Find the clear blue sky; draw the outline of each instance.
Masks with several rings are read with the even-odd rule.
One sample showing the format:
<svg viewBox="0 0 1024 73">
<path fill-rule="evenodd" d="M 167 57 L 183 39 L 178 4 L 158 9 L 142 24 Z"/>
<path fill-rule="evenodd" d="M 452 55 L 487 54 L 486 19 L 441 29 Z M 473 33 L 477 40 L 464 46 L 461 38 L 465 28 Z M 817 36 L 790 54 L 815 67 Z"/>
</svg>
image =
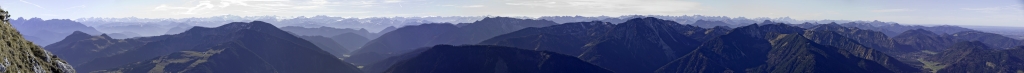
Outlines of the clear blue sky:
<svg viewBox="0 0 1024 73">
<path fill-rule="evenodd" d="M 125 17 L 158 18 L 205 17 L 225 14 L 248 16 L 266 15 L 289 16 L 304 16 L 323 15 L 347 17 L 436 16 L 477 16 L 486 15 L 509 16 L 532 16 L 575 15 L 593 16 L 606 15 L 611 16 L 639 14 L 644 15 L 692 15 L 696 14 L 705 15 L 739 17 L 789 17 L 797 19 L 814 20 L 826 19 L 891 21 L 907 24 L 943 24 L 966 25 L 1009 26 L 1024 27 L 1024 3 L 1020 0 L 0 0 L 0 7 L 10 11 L 14 17 L 31 17 L 73 19 L 87 17 Z"/>
</svg>

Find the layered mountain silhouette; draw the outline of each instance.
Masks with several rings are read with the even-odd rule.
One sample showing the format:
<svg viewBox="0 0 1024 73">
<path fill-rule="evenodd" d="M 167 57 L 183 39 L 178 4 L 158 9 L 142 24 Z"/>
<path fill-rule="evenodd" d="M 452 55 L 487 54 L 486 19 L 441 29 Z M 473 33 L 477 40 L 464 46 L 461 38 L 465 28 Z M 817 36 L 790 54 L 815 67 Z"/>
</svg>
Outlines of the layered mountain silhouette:
<svg viewBox="0 0 1024 73">
<path fill-rule="evenodd" d="M 459 28 L 451 24 L 421 24 L 423 25 L 410 26 L 406 26 L 391 32 L 383 34 L 382 36 L 377 39 L 372 40 L 358 50 L 356 50 L 351 53 L 353 56 L 346 58 L 346 61 L 351 62 L 357 65 L 363 65 L 373 63 L 388 57 L 404 53 L 409 50 L 424 46 L 430 44 L 429 41 L 433 41 L 430 38 L 439 36 L 441 33 L 458 29 Z M 364 50 L 373 50 L 377 52 L 360 52 Z"/>
<path fill-rule="evenodd" d="M 1002 50 L 997 50 L 987 46 L 985 43 L 977 41 L 970 41 L 968 42 L 959 42 L 954 45 L 950 46 L 947 50 L 933 56 L 924 58 L 925 61 L 927 61 L 939 63 L 934 66 L 925 66 L 933 70 L 933 72 L 940 73 L 1005 73 L 1024 72 L 1024 61 L 1018 57 L 1011 54 L 1016 53 L 1021 53 L 1020 51 Z"/>
<path fill-rule="evenodd" d="M 107 39 L 99 40 L 85 39 L 81 40 L 67 39 L 61 42 L 70 42 L 64 46 L 49 46 L 58 50 L 63 48 L 67 51 L 83 50 L 88 51 L 96 50 L 100 52 L 72 53 L 59 56 L 66 57 L 98 57 L 80 64 L 75 64 L 78 72 L 199 72 L 222 72 L 241 71 L 264 72 L 360 72 L 357 68 L 339 59 L 328 52 L 321 49 L 313 43 L 285 32 L 268 23 L 257 21 L 247 23 L 239 22 L 226 24 L 215 28 L 196 27 L 179 34 L 116 40 Z M 139 41 L 136 43 L 107 43 L 111 41 L 121 42 L 132 41 Z M 82 34 L 68 37 L 87 37 Z M 73 45 L 81 45 L 88 48 L 77 48 Z M 86 46 L 88 45 L 102 45 L 100 46 Z"/>
<path fill-rule="evenodd" d="M 961 40 L 957 39 L 949 36 L 950 35 L 943 35 L 937 34 L 927 30 L 921 29 L 916 29 L 912 30 L 909 30 L 898 35 L 894 37 L 893 38 L 893 39 L 901 44 L 909 45 L 914 48 L 921 50 L 924 50 L 934 52 L 942 51 L 944 50 L 951 45 L 963 40 Z"/>
<path fill-rule="evenodd" d="M 130 32 L 123 32 L 119 33 L 109 33 L 108 36 L 112 37 L 110 38 L 118 39 L 122 39 L 136 37 L 143 36 L 141 35 L 136 33 Z"/>
<path fill-rule="evenodd" d="M 9 73 L 33 73 L 31 72 L 40 73 L 62 73 L 75 72 L 75 69 L 61 58 L 47 51 L 30 41 L 25 39 L 21 34 L 25 32 L 20 32 L 8 22 L 7 16 L 8 18 L 9 16 L 6 10 L 0 9 L 0 36 L 0 40 L 4 41 L 0 43 L 5 45 L 0 45 L 0 51 L 5 53 L 0 54 L 0 58 L 2 58 L 4 62 L 0 66 L 0 72 Z"/>
<path fill-rule="evenodd" d="M 478 44 L 485 45 L 497 45 L 542 51 L 549 51 L 569 55 L 580 55 L 583 51 L 582 47 L 594 39 L 599 37 L 613 27 L 613 23 L 594 21 L 596 22 L 584 22 L 568 23 L 546 27 L 538 28 L 528 28 L 494 37 Z"/>
<path fill-rule="evenodd" d="M 148 40 L 132 39 L 114 39 L 104 33 L 98 36 L 93 36 L 87 33 L 76 31 L 69 35 L 63 40 L 59 42 L 46 46 L 47 49 L 50 50 L 56 55 L 60 56 L 68 62 L 74 66 L 80 66 L 80 65 L 93 60 L 97 58 L 104 57 L 121 53 L 127 50 L 131 50 L 139 48 L 146 44 Z"/>
<path fill-rule="evenodd" d="M 730 24 L 720 21 L 714 21 L 702 20 L 698 20 L 693 23 L 689 25 L 699 26 L 697 27 L 711 28 L 721 26 L 726 26 L 730 25 Z"/>
<path fill-rule="evenodd" d="M 860 29 L 855 27 L 846 27 L 834 23 L 824 24 L 812 26 L 807 30 L 820 31 L 830 31 L 840 35 L 847 38 L 854 40 L 854 42 L 858 43 L 869 48 L 871 48 L 890 55 L 899 55 L 912 52 L 919 52 L 920 50 L 905 44 L 901 44 L 888 36 L 882 32 L 871 30 Z"/>
<path fill-rule="evenodd" d="M 766 72 L 773 72 L 788 73 L 799 72 L 822 73 L 893 73 L 891 71 L 879 63 L 850 55 L 843 55 L 849 53 L 838 48 L 826 45 L 818 44 L 798 34 L 778 34 L 777 38 L 770 40 L 749 36 L 749 31 L 742 31 L 736 30 L 727 35 L 722 36 L 705 43 L 698 49 L 660 68 L 655 72 L 662 73 L 672 73 L 725 72 L 753 73 Z"/>
<path fill-rule="evenodd" d="M 327 37 L 319 36 L 299 36 L 299 37 L 308 41 L 312 43 L 324 51 L 325 51 L 337 57 L 342 57 L 349 52 L 349 49 L 348 49 L 341 44 L 336 42 L 332 39 Z"/>
<path fill-rule="evenodd" d="M 176 26 L 169 29 L 168 30 L 168 31 L 164 33 L 166 34 L 178 34 L 186 31 L 191 28 L 195 27 L 196 26 L 184 25 L 185 24 L 177 26 Z"/>
<path fill-rule="evenodd" d="M 964 32 L 959 32 L 951 34 L 954 38 L 957 38 L 961 40 L 970 41 L 979 41 L 989 45 L 991 47 L 997 49 L 1009 49 L 1014 48 L 1018 46 L 1024 45 L 1024 40 L 1019 40 L 1008 37 L 1002 35 L 984 32 L 978 31 L 962 31 Z"/>
<path fill-rule="evenodd" d="M 600 36 L 582 47 L 583 51 L 579 57 L 584 60 L 599 66 L 604 67 L 616 72 L 635 73 L 643 73 L 652 72 L 659 67 L 680 56 L 695 49 L 700 43 L 700 42 L 677 32 L 673 25 L 682 25 L 675 22 L 650 17 L 642 18 L 632 19 L 623 23 L 618 24 L 603 34 L 596 34 Z"/>
<path fill-rule="evenodd" d="M 382 34 L 384 33 L 387 33 L 393 31 L 397 29 L 398 28 L 394 26 L 390 26 L 385 28 L 379 32 L 376 32 Z"/>
<path fill-rule="evenodd" d="M 868 61 L 873 61 L 878 63 L 887 68 L 891 71 L 899 73 L 922 72 L 921 70 L 903 62 L 899 61 L 899 59 L 892 57 L 881 51 L 873 48 L 862 45 L 855 40 L 846 37 L 841 35 L 837 32 L 831 31 L 807 31 L 803 36 L 810 40 L 814 41 L 814 42 L 822 45 L 826 45 L 835 47 L 841 51 L 846 51 L 839 54 L 847 55 L 851 55 L 860 58 L 862 58 Z"/>
<path fill-rule="evenodd" d="M 798 20 L 774 19 L 754 20 L 743 18 L 714 17 L 700 18 L 685 18 L 702 16 L 659 16 L 649 17 L 637 15 L 619 17 L 545 17 L 534 19 L 523 19 L 508 17 L 478 17 L 484 19 L 455 19 L 450 21 L 467 21 L 459 23 L 435 23 L 419 24 L 434 21 L 415 18 L 387 18 L 341 19 L 322 16 L 270 21 L 270 23 L 284 23 L 288 27 L 278 27 L 262 21 L 228 23 L 217 27 L 196 27 L 185 25 L 159 25 L 161 30 L 173 26 L 167 35 L 144 37 L 127 32 L 101 34 L 87 29 L 82 30 L 60 29 L 56 31 L 33 31 L 42 28 L 71 28 L 88 27 L 74 21 L 64 20 L 18 19 L 19 22 L 47 22 L 46 25 L 14 26 L 18 28 L 33 28 L 26 30 L 36 36 L 18 36 L 14 39 L 51 40 L 58 35 L 63 39 L 44 47 L 54 55 L 46 56 L 48 52 L 31 49 L 24 53 L 10 53 L 35 56 L 19 57 L 18 64 L 3 63 L 0 71 L 13 72 L 43 71 L 56 72 L 116 72 L 138 73 L 142 72 L 159 73 L 167 72 L 262 73 L 408 73 L 431 72 L 438 73 L 489 72 L 512 73 L 690 73 L 921 73 L 925 72 L 950 73 L 1005 73 L 1024 72 L 1024 41 L 996 34 L 953 26 L 930 26 L 902 25 L 890 22 L 844 21 L 811 21 L 796 25 L 786 24 Z M 115 22 L 92 21 L 86 23 L 109 23 L 101 27 L 122 31 L 156 27 L 151 25 L 133 25 Z M 391 25 L 320 25 L 337 23 L 383 24 L 418 24 L 398 27 Z M 194 24 L 217 22 L 221 21 L 184 22 Z M 15 40 L 15 47 L 32 47 L 24 45 Z M 223 20 L 246 20 L 238 18 L 227 17 Z M 152 24 L 185 24 L 176 22 Z M 384 28 L 379 32 L 371 32 L 367 29 L 378 30 Z M 67 25 L 51 26 L 55 24 L 71 24 Z M 11 56 L 0 53 L 0 57 Z M 341 26 L 354 28 L 333 28 Z"/>
<path fill-rule="evenodd" d="M 368 42 L 371 40 L 367 38 L 354 33 L 344 33 L 334 36 L 330 36 L 329 38 L 335 42 L 339 43 L 342 46 L 350 51 L 352 51 L 356 50 L 360 48 Z"/>
<path fill-rule="evenodd" d="M 98 34 L 103 33 L 98 31 L 92 27 L 87 26 L 81 23 L 77 22 L 67 19 L 58 19 L 44 20 L 40 18 L 32 18 L 28 19 L 24 19 L 12 20 L 9 23 L 20 32 L 22 32 L 21 34 L 27 37 L 33 37 L 41 39 L 28 39 L 37 45 L 44 46 L 60 41 L 59 39 L 61 39 L 75 31 L 79 31 L 91 34 Z"/>
<path fill-rule="evenodd" d="M 170 72 L 209 72 L 214 73 L 233 72 L 256 73 L 313 73 L 318 72 L 341 73 L 360 73 L 359 69 L 349 63 L 339 60 L 327 53 L 314 47 L 302 46 L 307 44 L 299 44 L 292 42 L 287 39 L 276 37 L 253 30 L 240 30 L 231 34 L 241 37 L 229 42 L 222 43 L 208 48 L 199 48 L 182 51 L 158 57 L 154 59 L 141 61 L 114 69 L 102 70 L 97 72 L 121 72 L 136 73 L 147 72 L 151 73 Z"/>
<path fill-rule="evenodd" d="M 479 45 L 451 46 L 452 45 L 437 45 L 432 47 L 416 56 L 404 61 L 399 62 L 384 72 L 387 73 L 473 73 L 487 73 L 491 72 L 502 73 L 612 73 L 612 71 L 590 64 L 575 57 L 551 52 L 526 50 L 510 47 Z"/>
<path fill-rule="evenodd" d="M 293 26 L 287 26 L 285 27 L 281 27 L 280 29 L 293 33 L 297 35 L 308 36 L 323 36 L 327 37 L 341 35 L 339 34 L 352 33 L 357 34 L 363 37 L 371 38 L 375 38 L 380 36 L 381 34 L 377 33 L 373 33 L 365 29 L 357 29 L 347 28 L 343 29 L 330 27 L 325 27 L 325 26 L 314 28 L 309 28 Z"/>
<path fill-rule="evenodd" d="M 529 27 L 541 27 L 553 25 L 557 23 L 545 20 L 519 19 L 504 17 L 488 17 L 476 22 L 470 23 L 462 23 L 455 25 L 447 23 L 442 23 L 426 24 L 415 26 L 406 26 L 384 34 L 380 37 L 369 42 L 358 50 L 353 51 L 351 59 L 346 59 L 358 65 L 368 64 L 373 62 L 390 56 L 394 56 L 411 50 L 420 47 L 426 47 L 439 44 L 475 44 L 490 38 L 503 34 Z"/>
</svg>

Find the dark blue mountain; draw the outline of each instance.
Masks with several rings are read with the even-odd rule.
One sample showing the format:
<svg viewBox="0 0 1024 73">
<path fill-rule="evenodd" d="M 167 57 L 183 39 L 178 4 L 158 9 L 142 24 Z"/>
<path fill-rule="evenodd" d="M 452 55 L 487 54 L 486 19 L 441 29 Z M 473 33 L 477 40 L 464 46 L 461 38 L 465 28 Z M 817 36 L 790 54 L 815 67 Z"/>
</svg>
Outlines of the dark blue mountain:
<svg viewBox="0 0 1024 73">
<path fill-rule="evenodd" d="M 998 49 L 1010 49 L 1015 48 L 1015 47 L 1024 45 L 1024 40 L 1019 40 L 997 34 L 978 31 L 962 31 L 964 32 L 959 32 L 951 34 L 953 36 L 952 37 L 967 41 L 979 41 L 984 43 L 990 45 L 990 47 Z"/>
<path fill-rule="evenodd" d="M 388 57 L 404 53 L 409 50 L 424 46 L 430 44 L 434 44 L 427 42 L 434 40 L 429 38 L 438 37 L 442 33 L 450 31 L 454 31 L 459 28 L 451 24 L 421 24 L 423 25 L 409 26 L 405 26 L 392 32 L 386 33 L 377 39 L 372 40 L 362 47 L 361 48 L 350 53 L 353 56 L 346 58 L 346 61 L 351 62 L 357 65 L 363 65 L 373 63 Z"/>
<path fill-rule="evenodd" d="M 491 72 L 502 73 L 612 73 L 612 71 L 590 64 L 575 57 L 551 52 L 527 50 L 510 47 L 497 46 L 479 45 L 453 46 L 449 45 L 437 45 L 424 51 L 417 56 L 404 61 L 399 62 L 390 67 L 385 73 L 487 73 Z"/>
<path fill-rule="evenodd" d="M 599 38 L 599 34 L 603 34 L 613 27 L 613 23 L 594 21 L 596 22 L 582 22 L 570 23 L 538 28 L 528 28 L 494 37 L 478 44 L 485 45 L 497 45 L 542 51 L 550 51 L 563 54 L 572 55 L 580 55 L 583 51 L 582 47 L 595 38 Z"/>
<path fill-rule="evenodd" d="M 196 27 L 179 34 L 116 40 L 104 39 L 91 39 L 73 40 L 79 38 L 72 38 L 64 40 L 66 46 L 47 46 L 58 51 L 67 51 L 86 50 L 99 52 L 71 53 L 65 53 L 60 57 L 98 57 L 80 64 L 74 64 L 78 72 L 204 72 L 227 72 L 246 71 L 255 73 L 292 72 L 304 73 L 311 72 L 360 72 L 355 66 L 341 60 L 308 41 L 285 32 L 268 23 L 257 21 L 248 23 L 240 22 L 230 23 L 216 28 Z M 86 48 L 77 48 L 73 45 L 81 45 L 85 47 L 96 45 L 94 49 Z M 129 43 L 121 42 L 107 43 L 111 41 L 136 41 Z M 68 37 L 77 37 L 85 35 L 76 35 Z"/>
<path fill-rule="evenodd" d="M 490 17 L 471 23 L 461 23 L 456 25 L 444 23 L 445 24 L 426 24 L 415 26 L 407 26 L 399 28 L 394 31 L 386 33 L 379 38 L 372 40 L 358 50 L 353 51 L 353 56 L 348 60 L 359 65 L 369 64 L 389 56 L 393 56 L 421 47 L 428 47 L 432 45 L 443 44 L 474 44 L 499 35 L 530 27 L 542 27 L 556 25 L 556 23 L 545 20 L 521 19 L 502 17 Z"/>
<path fill-rule="evenodd" d="M 606 33 L 600 34 L 594 34 L 599 36 L 582 47 L 583 51 L 579 58 L 599 66 L 604 67 L 616 72 L 633 73 L 646 73 L 653 72 L 658 68 L 686 53 L 690 52 L 698 46 L 700 42 L 679 33 L 677 29 L 671 26 L 682 25 L 671 21 L 658 19 L 651 17 L 646 18 L 636 18 L 616 25 Z"/>
<path fill-rule="evenodd" d="M 1024 60 L 1020 59 L 1021 58 L 1013 54 L 1017 53 L 1021 53 L 1020 51 L 1008 50 L 998 50 L 994 48 L 988 46 L 987 47 L 985 43 L 977 41 L 971 41 L 967 42 L 959 42 L 954 45 L 951 45 L 947 50 L 934 55 L 923 59 L 925 61 L 933 62 L 938 64 L 934 66 L 926 66 L 926 68 L 932 68 L 933 72 L 940 73 L 1007 73 L 1020 72 L 1024 71 Z"/>
<path fill-rule="evenodd" d="M 909 45 L 914 48 L 916 49 L 929 51 L 934 52 L 943 51 L 950 46 L 958 42 L 963 41 L 952 37 L 948 35 L 943 35 L 937 34 L 927 30 L 921 29 L 915 29 L 913 30 L 909 30 L 898 35 L 894 37 L 893 38 L 893 39 L 901 44 Z"/>
<path fill-rule="evenodd" d="M 799 72 L 822 73 L 893 73 L 893 71 L 886 69 L 881 65 L 875 62 L 848 55 L 842 55 L 848 52 L 830 46 L 818 44 L 797 34 L 778 34 L 778 38 L 770 40 L 749 36 L 748 34 L 735 31 L 727 35 L 722 36 L 704 43 L 701 47 L 694 51 L 681 57 L 657 70 L 656 73 L 698 73 L 702 72 L 711 73 L 725 72 L 754 73 L 775 72 L 788 73 Z"/>
<path fill-rule="evenodd" d="M 336 57 L 342 58 L 345 55 L 350 52 L 349 49 L 348 49 L 341 44 L 337 42 L 330 38 L 321 36 L 299 36 L 299 37 L 312 43 L 324 51 L 325 51 L 335 56 Z"/>
</svg>

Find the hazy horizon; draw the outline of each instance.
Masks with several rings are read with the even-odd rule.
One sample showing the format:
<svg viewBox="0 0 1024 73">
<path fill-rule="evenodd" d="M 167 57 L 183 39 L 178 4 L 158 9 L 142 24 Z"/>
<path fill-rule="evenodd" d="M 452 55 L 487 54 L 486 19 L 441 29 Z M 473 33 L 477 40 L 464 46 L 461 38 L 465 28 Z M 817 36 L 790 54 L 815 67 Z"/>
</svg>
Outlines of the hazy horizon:
<svg viewBox="0 0 1024 73">
<path fill-rule="evenodd" d="M 772 1 L 750 0 L 646 0 L 642 1 L 620 0 L 87 0 L 1 0 L 0 6 L 10 11 L 13 17 L 37 17 L 47 19 L 73 19 L 94 17 L 117 18 L 127 17 L 150 18 L 174 18 L 207 17 L 226 15 L 251 16 L 264 16 L 268 15 L 289 17 L 325 15 L 339 17 L 400 17 L 423 16 L 526 16 L 530 17 L 549 16 L 609 16 L 634 15 L 670 15 L 674 16 L 691 15 L 742 17 L 748 18 L 767 17 L 771 18 L 788 17 L 799 20 L 863 20 L 868 21 L 875 20 L 905 24 L 912 24 L 931 25 L 935 24 L 950 25 L 991 26 L 1005 26 L 1024 27 L 1020 23 L 1024 23 L 1024 11 L 1020 0 L 988 0 L 982 1 L 960 0 L 904 0 L 900 1 L 880 0 L 831 0 L 827 1 L 811 0 L 780 0 Z"/>
</svg>

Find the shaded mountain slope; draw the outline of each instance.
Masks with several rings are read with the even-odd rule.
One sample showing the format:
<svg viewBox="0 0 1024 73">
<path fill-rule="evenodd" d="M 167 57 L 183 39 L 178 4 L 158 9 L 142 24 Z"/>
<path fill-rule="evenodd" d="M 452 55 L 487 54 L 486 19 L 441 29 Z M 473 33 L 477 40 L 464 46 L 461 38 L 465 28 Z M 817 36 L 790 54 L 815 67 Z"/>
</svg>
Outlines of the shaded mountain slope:
<svg viewBox="0 0 1024 73">
<path fill-rule="evenodd" d="M 583 46 L 583 51 L 579 58 L 599 66 L 604 67 L 616 72 L 633 73 L 647 73 L 652 72 L 659 67 L 664 65 L 670 61 L 684 54 L 693 50 L 700 42 L 677 32 L 677 29 L 671 27 L 674 25 L 681 25 L 672 21 L 658 19 L 651 17 L 645 18 L 636 18 L 616 25 L 605 34 L 599 34 L 601 36 Z"/>
<path fill-rule="evenodd" d="M 598 38 L 598 34 L 602 34 L 612 28 L 613 25 L 611 23 L 595 21 L 596 22 L 583 22 L 569 23 L 539 28 L 528 28 L 495 37 L 481 42 L 482 45 L 497 45 L 542 51 L 550 51 L 563 54 L 572 55 L 580 55 L 583 51 L 582 47 L 593 39 Z"/>
<path fill-rule="evenodd" d="M 370 39 L 367 39 L 367 38 L 354 33 L 344 33 L 334 36 L 330 36 L 329 38 L 338 43 L 342 46 L 350 51 L 353 51 L 358 49 L 365 45 L 366 43 L 370 41 Z"/>
<path fill-rule="evenodd" d="M 732 72 L 743 73 L 744 69 L 757 66 L 764 63 L 765 57 L 758 57 L 760 56 L 764 56 L 771 47 L 771 44 L 766 40 L 740 34 L 731 34 L 720 36 L 705 42 L 697 49 L 667 64 L 655 71 L 657 73 L 698 73 L 702 72 L 713 73 L 721 73 Z"/>
<path fill-rule="evenodd" d="M 947 51 L 942 52 L 933 56 L 924 59 L 928 61 L 941 63 L 938 65 L 944 66 L 944 68 L 938 68 L 937 73 L 1007 73 L 1020 72 L 1024 71 L 1024 62 L 1018 57 L 1013 56 L 1009 53 L 1021 53 L 1019 52 L 1013 52 L 1001 51 L 993 49 L 987 46 L 984 43 L 976 41 L 972 41 L 968 42 L 960 42 L 953 45 L 949 47 Z"/>
<path fill-rule="evenodd" d="M 964 32 L 959 32 L 951 34 L 954 38 L 957 38 L 961 40 L 970 41 L 979 41 L 989 45 L 991 47 L 995 49 L 1009 49 L 1014 48 L 1018 46 L 1024 45 L 1024 40 L 1019 40 L 1008 37 L 1002 35 L 984 32 L 978 31 L 962 31 Z"/>
<path fill-rule="evenodd" d="M 826 45 L 833 46 L 842 51 L 847 51 L 845 52 L 840 52 L 841 54 L 846 55 L 850 55 L 868 60 L 877 62 L 882 65 L 886 68 L 892 71 L 899 73 L 903 73 L 922 72 L 921 69 L 916 68 L 902 62 L 901 62 L 896 58 L 890 56 L 876 49 L 872 48 L 862 45 L 855 40 L 845 37 L 841 35 L 836 32 L 830 31 L 807 31 L 803 36 L 813 41 L 822 45 Z"/>
<path fill-rule="evenodd" d="M 56 55 L 60 56 L 64 59 L 70 64 L 74 66 L 79 66 L 84 63 L 90 61 L 97 58 L 104 57 L 121 53 L 127 50 L 131 50 L 140 47 L 148 41 L 144 41 L 135 39 L 114 39 L 104 34 L 97 36 L 92 36 L 86 33 L 76 31 L 71 34 L 61 41 L 44 47 L 51 51 Z"/>
<path fill-rule="evenodd" d="M 337 57 L 344 57 L 343 55 L 347 54 L 349 51 L 348 49 L 343 46 L 341 44 L 334 41 L 333 40 L 333 39 L 321 36 L 299 36 L 299 37 L 312 43 L 324 51 L 325 51 Z"/>
<path fill-rule="evenodd" d="M 353 59 L 346 59 L 349 60 L 366 60 L 364 61 L 349 61 L 360 65 L 368 64 L 373 62 L 390 56 L 394 56 L 411 50 L 420 47 L 426 47 L 439 44 L 474 44 L 496 36 L 529 27 L 541 27 L 553 25 L 557 23 L 545 20 L 520 19 L 505 17 L 490 17 L 471 23 L 462 23 L 455 25 L 444 23 L 427 24 L 415 26 L 406 26 L 385 34 L 379 38 L 372 40 L 358 50 L 353 51 Z M 365 58 L 363 59 L 354 59 L 356 58 Z"/>
<path fill-rule="evenodd" d="M 1009 51 L 1009 54 L 1013 56 L 1018 57 L 1018 59 L 1024 59 L 1024 46 L 1018 46 L 1018 47 L 1011 49 L 1006 50 L 1008 53 Z"/>
<path fill-rule="evenodd" d="M 725 26 L 717 26 L 715 27 L 706 29 L 705 31 L 701 32 L 695 32 L 692 34 L 702 34 L 697 36 L 693 35 L 688 35 L 691 37 L 697 40 L 703 41 L 707 41 L 716 37 L 727 34 L 730 30 L 733 30 L 729 27 Z"/>
<path fill-rule="evenodd" d="M 362 71 L 366 72 L 367 73 L 381 73 L 388 70 L 391 67 L 395 64 L 396 64 L 402 61 L 405 61 L 414 57 L 420 56 L 418 55 L 433 47 L 424 47 L 396 56 L 392 56 L 379 61 L 374 63 L 363 66 Z"/>
<path fill-rule="evenodd" d="M 391 32 L 383 34 L 382 36 L 377 39 L 373 39 L 361 48 L 350 53 L 353 57 L 346 58 L 346 61 L 351 62 L 357 65 L 362 65 L 369 64 L 388 57 L 391 56 L 403 53 L 409 49 L 413 49 L 427 45 L 432 43 L 426 43 L 433 40 L 428 38 L 438 37 L 441 33 L 458 29 L 459 28 L 451 24 L 421 24 L 423 25 L 407 26 L 403 27 Z"/>
<path fill-rule="evenodd" d="M 936 34 L 930 31 L 922 29 L 915 29 L 913 30 L 909 30 L 898 35 L 894 37 L 893 38 L 893 39 L 901 44 L 909 45 L 916 49 L 929 51 L 936 52 L 945 50 L 949 46 L 954 44 L 961 40 L 956 39 L 951 37 L 949 37 L 946 35 L 942 35 Z"/>
<path fill-rule="evenodd" d="M 719 36 L 702 43 L 700 47 L 678 58 L 655 71 L 658 73 L 719 73 L 725 72 L 738 73 L 762 73 L 767 72 L 790 73 L 797 72 L 820 73 L 885 73 L 908 72 L 920 72 L 920 70 L 904 64 L 893 58 L 867 47 L 862 46 L 851 39 L 842 36 L 835 32 L 827 31 L 804 31 L 802 28 L 776 23 L 774 24 L 756 25 L 751 25 L 737 28 L 730 31 L 727 35 Z M 841 46 L 843 47 L 834 47 L 831 45 Z M 820 45 L 818 42 L 826 43 Z M 803 37 L 808 35 L 810 38 Z"/>
<path fill-rule="evenodd" d="M 284 27 L 280 27 L 280 29 L 293 33 L 296 35 L 307 36 L 336 36 L 340 34 L 348 33 L 352 33 L 357 34 L 364 37 L 371 38 L 375 38 L 380 36 L 382 34 L 378 33 L 372 33 L 365 29 L 361 29 L 345 28 L 344 29 L 340 28 L 336 28 L 323 26 L 315 28 L 309 28 L 294 26 L 288 26 Z"/>
<path fill-rule="evenodd" d="M 315 47 L 305 47 L 302 45 L 309 45 L 289 42 L 294 39 L 287 39 L 273 36 L 256 31 L 250 30 L 241 30 L 230 34 L 239 38 L 234 38 L 230 41 L 206 48 L 200 48 L 181 51 L 147 60 L 112 69 L 97 71 L 100 72 L 124 72 L 135 73 L 148 72 L 152 73 L 169 72 L 183 72 L 187 73 L 196 72 L 209 72 L 214 73 L 233 72 L 256 73 L 313 73 L 317 72 L 334 73 L 360 73 L 359 69 L 348 63 L 335 58 L 335 57 Z"/>
<path fill-rule="evenodd" d="M 727 35 L 722 36 L 705 43 L 698 49 L 660 68 L 655 72 L 662 73 L 685 73 L 708 72 L 716 73 L 721 72 L 746 73 L 762 73 L 767 72 L 790 73 L 799 72 L 818 73 L 822 72 L 827 73 L 893 73 L 874 61 L 866 60 L 848 55 L 844 55 L 844 51 L 832 46 L 822 45 L 816 43 L 799 35 L 793 34 L 779 34 L 778 38 L 769 41 L 764 39 L 748 36 L 749 34 L 741 33 L 747 31 L 735 31 Z"/>
<path fill-rule="evenodd" d="M 920 50 L 914 48 L 909 45 L 901 44 L 893 39 L 888 37 L 885 33 L 877 31 L 860 29 L 855 27 L 846 27 L 833 23 L 828 24 L 823 24 L 810 27 L 808 30 L 819 31 L 831 31 L 850 39 L 852 39 L 856 42 L 867 47 L 874 49 L 887 54 L 894 55 L 898 55 L 907 53 L 912 52 L 919 52 Z"/>
<path fill-rule="evenodd" d="M 710 28 L 722 26 L 727 26 L 732 25 L 727 23 L 726 23 L 722 21 L 716 21 L 702 20 L 698 20 L 693 23 L 689 25 L 692 25 L 706 28 Z"/>
<path fill-rule="evenodd" d="M 75 64 L 80 72 L 89 72 L 99 70 L 109 69 L 117 67 L 147 67 L 149 66 L 124 66 L 128 64 L 139 63 L 160 63 L 158 62 L 149 62 L 156 58 L 163 56 L 177 58 L 193 58 L 191 60 L 200 60 L 193 57 L 175 57 L 169 54 L 180 53 L 184 51 L 206 52 L 209 48 L 231 43 L 246 45 L 243 47 L 232 47 L 235 48 L 249 49 L 250 52 L 276 52 L 270 54 L 275 54 L 283 56 L 311 56 L 306 58 L 315 58 L 319 60 L 307 60 L 295 61 L 289 64 L 306 65 L 311 65 L 306 63 L 319 63 L 334 64 L 333 61 L 340 61 L 328 52 L 324 51 L 314 44 L 301 38 L 292 35 L 275 27 L 271 24 L 260 21 L 248 22 L 250 23 L 238 22 L 231 23 L 214 28 L 200 27 L 196 27 L 179 34 L 148 37 L 143 37 L 120 40 L 117 42 L 126 41 L 137 41 L 142 43 L 121 43 L 105 44 L 105 46 L 86 46 L 97 44 L 106 43 L 105 40 L 64 40 L 67 41 L 80 41 L 78 42 L 73 42 L 67 46 L 53 46 L 56 48 L 75 48 L 74 45 L 81 45 L 87 47 L 99 47 L 94 49 L 88 49 L 76 48 L 78 50 L 100 50 L 100 52 L 82 53 L 72 53 L 67 56 L 83 55 L 84 56 L 101 56 L 81 64 Z M 184 66 L 169 66 L 162 68 L 168 71 L 174 71 L 174 69 L 189 69 Z M 267 60 L 281 58 L 280 60 L 291 59 L 274 56 L 260 56 Z M 293 72 L 281 67 L 272 67 L 279 70 L 286 70 L 283 72 Z M 249 66 L 262 67 L 269 67 L 272 65 L 256 66 L 262 64 L 254 64 Z M 240 41 L 254 41 L 246 43 L 236 43 Z M 283 55 L 280 53 L 303 53 Z M 237 51 L 228 49 L 227 52 Z M 294 50 L 292 51 L 279 51 L 281 50 Z M 253 38 L 265 38 L 263 39 L 251 39 Z M 262 50 L 251 50 L 253 49 L 264 49 Z M 269 43 L 279 43 L 277 44 L 267 44 Z M 347 63 L 337 63 L 340 64 L 349 64 Z M 240 57 L 245 56 L 233 55 Z"/>
<path fill-rule="evenodd" d="M 0 72 L 9 73 L 29 73 L 33 72 L 40 73 L 61 73 L 76 72 L 68 63 L 47 51 L 30 41 L 25 39 L 21 34 L 23 32 L 20 32 L 9 23 L 7 18 L 10 17 L 7 12 L 0 8 L 0 40 L 4 41 L 0 43 L 5 45 L 0 45 L 0 51 L 5 53 L 0 53 L 0 57 L 4 60 L 3 64 L 0 64 Z"/>
<path fill-rule="evenodd" d="M 399 62 L 386 71 L 386 73 L 447 73 L 483 73 L 487 72 L 510 73 L 613 73 L 610 71 L 583 61 L 571 56 L 550 52 L 526 50 L 509 47 L 478 45 L 458 46 L 442 45 L 437 45 L 425 51 L 419 55 L 408 60 Z"/>
<path fill-rule="evenodd" d="M 451 31 L 443 33 L 444 34 L 434 39 L 437 41 L 431 41 L 431 43 L 456 44 L 475 44 L 491 38 L 497 36 L 530 27 L 544 27 L 553 25 L 557 25 L 557 23 L 551 21 L 545 20 L 521 19 L 505 17 L 488 17 L 472 23 L 461 23 L 457 25 L 465 25 L 459 27 L 458 31 Z"/>
</svg>

